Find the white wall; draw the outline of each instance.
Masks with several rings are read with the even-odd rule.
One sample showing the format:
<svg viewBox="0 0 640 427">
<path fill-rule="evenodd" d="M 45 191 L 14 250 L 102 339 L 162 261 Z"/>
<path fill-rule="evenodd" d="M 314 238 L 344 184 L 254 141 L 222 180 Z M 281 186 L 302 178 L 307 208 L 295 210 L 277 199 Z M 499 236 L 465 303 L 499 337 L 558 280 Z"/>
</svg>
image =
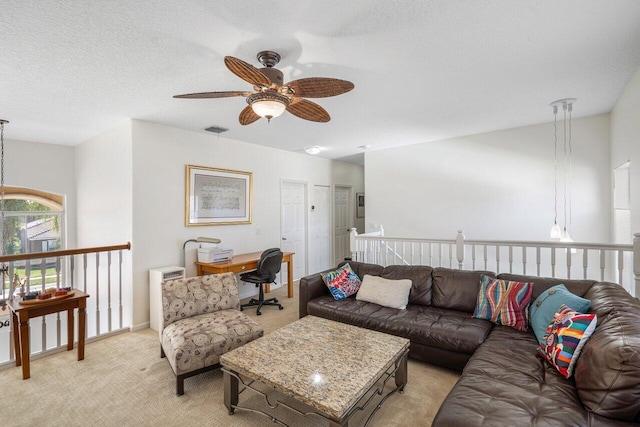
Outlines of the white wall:
<svg viewBox="0 0 640 427">
<path fill-rule="evenodd" d="M 330 160 L 249 144 L 215 135 L 189 131 L 141 121 L 133 121 L 133 299 L 134 303 L 133 326 L 138 327 L 148 321 L 148 269 L 181 264 L 182 246 L 186 240 L 200 236 L 215 237 L 222 239 L 221 246 L 231 248 L 237 253 L 258 251 L 269 247 L 280 246 L 280 184 L 283 179 L 307 182 L 309 190 L 315 185 L 332 185 L 332 172 Z M 253 172 L 253 224 L 185 227 L 185 168 L 187 164 Z M 241 287 L 240 292 L 243 296 L 248 291 Z M 311 191 L 308 198 L 314 197 Z M 303 261 L 294 258 L 296 263 Z"/>
<path fill-rule="evenodd" d="M 333 161 L 332 166 L 332 178 L 334 186 L 348 186 L 352 187 L 353 200 L 351 202 L 353 207 L 352 212 L 353 219 L 352 217 L 353 226 L 356 227 L 359 233 L 364 233 L 365 227 L 365 218 L 356 218 L 355 194 L 361 192 L 365 192 L 364 183 L 364 167 L 349 163 L 338 161 Z"/>
<path fill-rule="evenodd" d="M 548 240 L 554 214 L 553 122 L 537 125 L 365 153 L 365 180 L 367 203 L 366 227 L 369 232 L 375 224 L 385 225 L 385 235 L 396 237 L 455 238 L 457 230 L 462 229 L 468 239 Z M 610 241 L 610 199 L 609 114 L 573 119 L 573 149 L 572 178 L 573 224 L 569 231 L 576 241 L 605 242 Z M 562 205 L 562 130 L 559 134 L 559 199 L 559 225 L 563 222 Z"/>
<path fill-rule="evenodd" d="M 77 202 L 78 216 L 77 225 L 79 246 L 84 247 L 113 245 L 125 243 L 132 239 L 132 176 L 131 121 L 127 122 L 76 147 Z"/>
<path fill-rule="evenodd" d="M 631 177 L 630 181 L 631 187 L 631 232 L 640 232 L 640 199 L 638 191 L 640 187 L 640 68 L 639 68 L 620 96 L 611 112 L 611 166 L 612 170 L 627 161 L 631 160 Z"/>
<path fill-rule="evenodd" d="M 78 247 L 91 247 L 123 244 L 132 241 L 132 178 L 131 121 L 126 121 L 115 128 L 76 147 L 75 164 L 76 174 Z M 137 305 L 132 299 L 131 263 L 132 251 L 122 251 L 123 326 L 131 323 L 131 307 Z M 106 255 L 101 254 L 101 275 L 99 291 L 89 289 L 92 296 L 87 302 L 87 311 L 96 310 L 96 303 L 100 301 L 101 324 L 106 326 L 108 313 L 108 297 Z M 118 295 L 116 283 L 119 278 L 119 261 L 114 254 L 111 267 L 111 276 L 114 283 L 112 287 L 112 299 Z M 119 302 L 113 301 L 113 325 L 119 325 Z M 95 273 L 94 257 L 88 260 L 87 276 L 92 278 Z M 89 317 L 88 331 L 94 331 L 93 317 Z"/>
<path fill-rule="evenodd" d="M 30 188 L 46 191 L 64 196 L 66 214 L 66 247 L 76 247 L 76 217 L 75 160 L 74 147 L 5 139 L 5 185 Z M 5 137 L 10 135 L 10 124 L 5 126 Z"/>
</svg>

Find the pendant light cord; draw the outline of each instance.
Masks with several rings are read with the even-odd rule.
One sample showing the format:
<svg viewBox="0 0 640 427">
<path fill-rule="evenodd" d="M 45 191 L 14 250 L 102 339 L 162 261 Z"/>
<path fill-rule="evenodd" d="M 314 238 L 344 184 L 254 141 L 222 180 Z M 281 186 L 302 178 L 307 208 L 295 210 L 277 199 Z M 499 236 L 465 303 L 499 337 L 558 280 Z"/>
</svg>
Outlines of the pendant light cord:
<svg viewBox="0 0 640 427">
<path fill-rule="evenodd" d="M 563 190 L 564 210 L 564 231 L 566 231 L 567 221 L 567 133 L 566 118 L 567 106 L 565 102 L 563 105 L 563 140 L 564 158 L 563 162 L 564 170 Z"/>
<path fill-rule="evenodd" d="M 569 172 L 568 176 L 569 194 L 569 224 L 572 225 L 572 104 L 568 104 L 569 120 L 568 131 L 569 135 L 568 139 L 569 153 Z"/>
<path fill-rule="evenodd" d="M 558 209 L 557 208 L 557 197 L 558 193 L 557 188 L 557 107 L 555 106 L 553 107 L 554 117 L 554 224 L 557 224 Z"/>
<path fill-rule="evenodd" d="M 6 238 L 5 215 L 5 203 L 4 166 L 4 126 L 7 122 L 3 120 L 0 120 L 0 227 L 2 227 L 2 245 L 1 252 L 2 256 L 6 256 Z M 1 263 L 0 270 L 2 278 L 2 309 L 5 310 L 5 279 L 8 271 L 8 267 L 5 263 Z M 12 298 L 11 291 L 8 299 Z"/>
</svg>

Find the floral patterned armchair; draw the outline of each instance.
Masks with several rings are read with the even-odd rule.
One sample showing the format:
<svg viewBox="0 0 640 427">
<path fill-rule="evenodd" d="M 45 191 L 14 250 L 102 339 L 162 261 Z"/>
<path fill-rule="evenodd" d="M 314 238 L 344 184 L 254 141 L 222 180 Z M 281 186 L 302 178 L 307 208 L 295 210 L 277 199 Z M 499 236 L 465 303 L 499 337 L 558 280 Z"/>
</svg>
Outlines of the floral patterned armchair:
<svg viewBox="0 0 640 427">
<path fill-rule="evenodd" d="M 236 275 L 232 273 L 224 273 L 162 282 L 163 327 L 160 333 L 161 349 L 161 356 L 167 358 L 177 378 L 176 395 L 184 394 L 184 379 L 197 374 L 220 367 L 219 356 L 231 350 L 262 336 L 263 328 L 239 310 L 239 300 Z"/>
</svg>

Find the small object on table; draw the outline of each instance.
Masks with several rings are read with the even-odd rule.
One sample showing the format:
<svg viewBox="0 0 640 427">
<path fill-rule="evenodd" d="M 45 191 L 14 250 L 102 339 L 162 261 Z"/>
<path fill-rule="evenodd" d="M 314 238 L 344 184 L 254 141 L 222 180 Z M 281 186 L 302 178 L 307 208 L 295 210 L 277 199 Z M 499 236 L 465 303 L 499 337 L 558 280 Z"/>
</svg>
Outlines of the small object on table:
<svg viewBox="0 0 640 427">
<path fill-rule="evenodd" d="M 48 293 L 43 293 L 39 295 L 38 294 L 37 299 L 42 300 L 51 298 L 52 294 Z"/>
<path fill-rule="evenodd" d="M 54 294 L 55 297 L 66 295 L 68 292 L 67 290 L 61 289 L 59 290 L 57 290 Z"/>
<path fill-rule="evenodd" d="M 37 298 L 40 293 L 39 291 L 33 291 L 28 293 L 23 296 L 23 300 L 33 300 L 37 299 Z"/>
</svg>

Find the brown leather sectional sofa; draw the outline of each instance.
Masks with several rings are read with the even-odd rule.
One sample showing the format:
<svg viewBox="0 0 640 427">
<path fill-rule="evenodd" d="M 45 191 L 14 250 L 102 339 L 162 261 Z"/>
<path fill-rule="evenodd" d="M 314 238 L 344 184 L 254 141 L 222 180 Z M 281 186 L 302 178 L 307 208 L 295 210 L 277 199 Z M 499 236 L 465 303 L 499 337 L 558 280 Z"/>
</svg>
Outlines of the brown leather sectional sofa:
<svg viewBox="0 0 640 427">
<path fill-rule="evenodd" d="M 440 426 L 499 426 L 540 425 L 569 426 L 640 425 L 640 301 L 615 284 L 588 280 L 565 280 L 503 274 L 497 276 L 502 279 L 534 282 L 532 301 L 551 286 L 563 282 L 572 293 L 591 300 L 591 312 L 598 315 L 598 326 L 584 347 L 574 370 L 574 376 L 567 380 L 537 354 L 538 341 L 532 331 L 523 332 L 473 317 L 481 274 L 496 277 L 496 273 L 481 271 L 465 271 L 425 266 L 382 266 L 349 261 L 352 268 L 361 278 L 366 274 L 392 279 L 412 279 L 412 286 L 406 311 L 357 300 L 353 296 L 339 301 L 334 300 L 319 273 L 301 279 L 299 316 L 313 315 L 405 337 L 410 339 L 410 357 L 437 365 L 463 371 L 461 377 L 443 403 L 432 425 Z"/>
</svg>

